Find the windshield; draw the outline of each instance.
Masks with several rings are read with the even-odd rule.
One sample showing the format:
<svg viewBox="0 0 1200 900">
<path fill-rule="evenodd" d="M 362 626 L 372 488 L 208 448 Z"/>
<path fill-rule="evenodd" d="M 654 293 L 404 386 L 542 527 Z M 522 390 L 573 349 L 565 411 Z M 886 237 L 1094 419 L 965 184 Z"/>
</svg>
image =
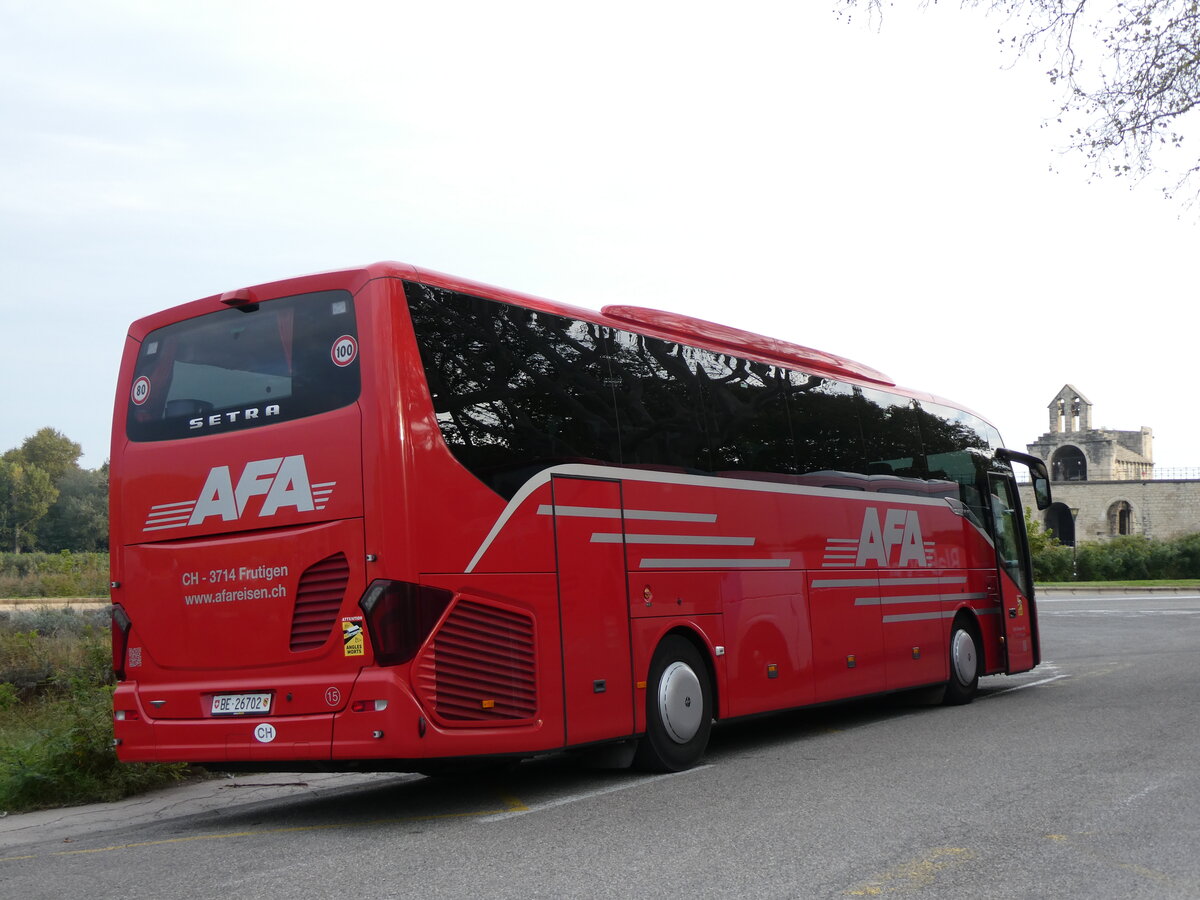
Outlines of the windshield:
<svg viewBox="0 0 1200 900">
<path fill-rule="evenodd" d="M 128 436 L 133 441 L 167 440 L 261 426 L 329 411 L 355 402 L 359 393 L 358 347 L 353 301 L 348 291 L 331 291 L 299 295 L 215 312 L 152 331 L 142 343 L 129 395 Z"/>
</svg>

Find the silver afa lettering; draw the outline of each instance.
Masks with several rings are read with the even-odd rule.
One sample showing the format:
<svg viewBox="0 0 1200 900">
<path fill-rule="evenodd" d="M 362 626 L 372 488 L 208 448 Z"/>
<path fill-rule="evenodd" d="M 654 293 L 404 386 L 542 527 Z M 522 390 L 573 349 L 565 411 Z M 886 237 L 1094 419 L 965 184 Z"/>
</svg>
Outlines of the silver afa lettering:
<svg viewBox="0 0 1200 900">
<path fill-rule="evenodd" d="M 892 565 L 893 550 L 899 548 L 898 567 L 914 566 L 923 567 L 928 565 L 924 550 L 924 544 L 919 516 L 916 510 L 899 508 L 887 508 L 881 521 L 879 508 L 869 507 L 865 511 L 862 530 L 860 535 L 856 565 L 863 568 L 870 561 L 880 568 Z"/>
<path fill-rule="evenodd" d="M 246 512 L 251 498 L 262 496 L 262 500 L 258 515 L 262 517 L 274 516 L 280 509 L 291 507 L 298 512 L 307 512 L 315 509 L 309 477 L 303 455 L 252 461 L 246 464 L 235 486 L 229 466 L 216 466 L 211 469 L 194 507 L 187 525 L 197 525 L 214 516 L 219 516 L 224 522 L 236 521 Z"/>
</svg>

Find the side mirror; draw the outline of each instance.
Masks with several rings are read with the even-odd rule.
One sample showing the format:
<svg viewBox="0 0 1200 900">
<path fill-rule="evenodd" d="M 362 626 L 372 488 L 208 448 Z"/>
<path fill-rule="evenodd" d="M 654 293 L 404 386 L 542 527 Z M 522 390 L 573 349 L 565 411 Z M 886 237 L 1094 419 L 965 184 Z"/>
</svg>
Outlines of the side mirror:
<svg viewBox="0 0 1200 900">
<path fill-rule="evenodd" d="M 1029 469 L 1037 507 L 1040 510 L 1046 510 L 1051 504 L 1052 500 L 1051 495 L 1049 474 L 1044 461 L 1037 457 L 1017 451 L 1001 448 L 996 451 L 996 458 L 1003 461 L 1020 463 Z"/>
</svg>

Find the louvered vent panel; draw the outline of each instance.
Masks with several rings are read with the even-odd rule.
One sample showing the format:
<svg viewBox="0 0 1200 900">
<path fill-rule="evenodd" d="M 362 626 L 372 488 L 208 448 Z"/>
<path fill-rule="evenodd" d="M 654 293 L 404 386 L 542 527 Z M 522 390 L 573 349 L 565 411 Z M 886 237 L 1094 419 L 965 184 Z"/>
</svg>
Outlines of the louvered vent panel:
<svg viewBox="0 0 1200 900">
<path fill-rule="evenodd" d="M 536 711 L 533 622 L 528 615 L 460 599 L 440 628 L 418 664 L 417 678 L 422 694 L 431 701 L 438 716 L 442 719 L 463 722 L 492 722 L 533 718 Z"/>
<path fill-rule="evenodd" d="M 290 649 L 298 652 L 320 647 L 326 642 L 337 620 L 349 579 L 349 566 L 345 553 L 338 553 L 310 566 L 301 577 L 298 587 L 291 628 Z"/>
</svg>

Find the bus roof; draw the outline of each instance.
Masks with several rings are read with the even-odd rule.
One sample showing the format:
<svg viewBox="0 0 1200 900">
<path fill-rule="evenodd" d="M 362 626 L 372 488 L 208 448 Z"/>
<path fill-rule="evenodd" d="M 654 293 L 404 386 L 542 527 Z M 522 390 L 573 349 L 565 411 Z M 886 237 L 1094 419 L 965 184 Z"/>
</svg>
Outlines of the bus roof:
<svg viewBox="0 0 1200 900">
<path fill-rule="evenodd" d="M 850 378 L 895 387 L 895 382 L 879 370 L 837 355 L 680 313 L 629 305 L 606 305 L 598 312 L 479 283 L 429 270 L 387 263 L 410 271 L 420 282 L 516 303 L 543 311 L 571 315 L 598 323 L 626 329 L 632 325 L 640 332 L 653 336 L 696 343 L 710 349 L 727 351 L 818 373 Z"/>
<path fill-rule="evenodd" d="M 384 261 L 362 266 L 314 273 L 226 292 L 156 313 L 136 322 L 130 333 L 136 340 L 165 323 L 216 309 L 236 300 L 249 301 L 285 296 L 295 293 L 338 287 L 356 292 L 373 278 L 401 278 L 514 304 L 552 314 L 565 315 L 620 329 L 635 327 L 638 332 L 669 340 L 681 340 L 712 350 L 746 356 L 797 369 L 895 389 L 907 395 L 971 412 L 960 405 L 931 394 L 899 387 L 894 380 L 877 369 L 831 353 L 680 313 L 627 305 L 608 305 L 598 311 L 491 285 L 397 261 Z"/>
</svg>

